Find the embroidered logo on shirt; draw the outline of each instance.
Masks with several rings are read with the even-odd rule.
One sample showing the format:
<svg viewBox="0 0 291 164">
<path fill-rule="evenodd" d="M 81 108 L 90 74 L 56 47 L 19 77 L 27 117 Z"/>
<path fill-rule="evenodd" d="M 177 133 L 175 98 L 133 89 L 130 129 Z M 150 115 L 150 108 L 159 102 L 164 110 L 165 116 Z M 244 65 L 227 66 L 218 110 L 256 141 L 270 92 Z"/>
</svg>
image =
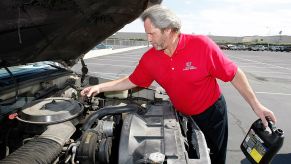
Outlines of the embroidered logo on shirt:
<svg viewBox="0 0 291 164">
<path fill-rule="evenodd" d="M 193 63 L 191 62 L 186 62 L 186 65 L 184 69 L 182 70 L 184 71 L 193 70 L 197 68 L 191 64 Z"/>
</svg>

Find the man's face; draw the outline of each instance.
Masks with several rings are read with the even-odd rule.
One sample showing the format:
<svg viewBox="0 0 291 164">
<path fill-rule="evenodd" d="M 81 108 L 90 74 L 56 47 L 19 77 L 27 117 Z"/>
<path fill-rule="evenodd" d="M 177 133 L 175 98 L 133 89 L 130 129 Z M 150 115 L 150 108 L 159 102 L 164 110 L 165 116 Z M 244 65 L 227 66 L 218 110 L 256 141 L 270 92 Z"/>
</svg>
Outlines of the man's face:
<svg viewBox="0 0 291 164">
<path fill-rule="evenodd" d="M 147 34 L 147 38 L 148 40 L 156 50 L 163 50 L 167 48 L 167 44 L 166 43 L 167 37 L 166 33 L 162 31 L 158 28 L 156 28 L 153 24 L 150 19 L 147 18 L 144 22 L 144 26 L 146 34 Z"/>
</svg>

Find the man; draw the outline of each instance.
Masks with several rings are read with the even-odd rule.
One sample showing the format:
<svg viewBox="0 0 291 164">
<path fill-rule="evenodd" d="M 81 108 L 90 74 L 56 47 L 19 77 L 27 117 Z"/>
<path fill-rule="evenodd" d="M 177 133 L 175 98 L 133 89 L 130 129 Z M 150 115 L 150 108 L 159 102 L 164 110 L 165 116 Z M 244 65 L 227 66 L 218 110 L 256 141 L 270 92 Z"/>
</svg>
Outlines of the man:
<svg viewBox="0 0 291 164">
<path fill-rule="evenodd" d="M 101 92 L 123 90 L 131 89 L 137 86 L 143 87 L 147 87 L 155 80 L 165 89 L 177 111 L 190 116 L 194 119 L 203 132 L 210 150 L 210 155 L 212 163 L 225 163 L 228 133 L 226 104 L 216 79 L 220 79 L 226 82 L 230 80 L 232 84 L 239 92 L 249 104 L 259 118 L 261 118 L 265 126 L 267 126 L 266 116 L 276 123 L 276 119 L 272 111 L 263 106 L 257 99 L 248 82 L 244 73 L 237 66 L 237 65 L 227 58 L 214 42 L 205 36 L 180 34 L 180 21 L 174 13 L 160 5 L 156 5 L 148 9 L 141 15 L 148 40 L 153 47 L 144 54 L 135 70 L 130 76 L 109 82 L 85 88 L 80 94 L 90 96 L 95 95 Z"/>
</svg>

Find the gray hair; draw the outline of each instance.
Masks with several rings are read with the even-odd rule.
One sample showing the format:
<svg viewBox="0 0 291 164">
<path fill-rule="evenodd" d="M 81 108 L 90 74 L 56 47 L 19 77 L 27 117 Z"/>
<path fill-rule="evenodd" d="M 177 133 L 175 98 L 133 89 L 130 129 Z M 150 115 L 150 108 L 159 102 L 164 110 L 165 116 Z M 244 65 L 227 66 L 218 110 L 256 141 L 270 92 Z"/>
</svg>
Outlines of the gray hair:
<svg viewBox="0 0 291 164">
<path fill-rule="evenodd" d="M 161 29 L 161 30 L 168 29 L 172 29 L 173 31 L 180 32 L 181 25 L 181 21 L 180 20 L 176 15 L 176 14 L 172 12 L 172 11 L 165 7 L 160 5 L 155 5 L 147 9 L 142 13 L 141 17 L 142 21 L 144 21 L 148 18 L 149 18 L 155 27 Z"/>
</svg>

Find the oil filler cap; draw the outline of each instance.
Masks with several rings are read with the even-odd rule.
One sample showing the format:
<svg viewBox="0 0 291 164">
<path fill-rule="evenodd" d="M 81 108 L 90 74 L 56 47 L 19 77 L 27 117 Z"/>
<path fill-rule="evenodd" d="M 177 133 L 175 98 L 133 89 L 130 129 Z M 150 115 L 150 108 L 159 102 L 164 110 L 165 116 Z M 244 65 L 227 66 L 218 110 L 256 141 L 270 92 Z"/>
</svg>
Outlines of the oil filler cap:
<svg viewBox="0 0 291 164">
<path fill-rule="evenodd" d="M 159 152 L 154 152 L 156 153 L 152 153 L 149 155 L 149 159 L 151 163 L 160 164 L 162 164 L 163 163 L 165 159 L 165 155 Z"/>
</svg>

